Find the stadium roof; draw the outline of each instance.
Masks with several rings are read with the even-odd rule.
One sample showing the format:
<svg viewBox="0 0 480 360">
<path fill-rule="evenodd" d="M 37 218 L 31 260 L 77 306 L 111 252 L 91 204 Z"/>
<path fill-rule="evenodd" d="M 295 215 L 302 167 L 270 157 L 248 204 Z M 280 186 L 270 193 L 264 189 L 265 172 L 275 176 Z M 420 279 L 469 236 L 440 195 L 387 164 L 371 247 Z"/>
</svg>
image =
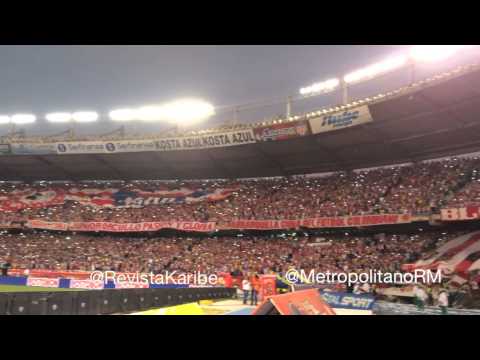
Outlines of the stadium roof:
<svg viewBox="0 0 480 360">
<path fill-rule="evenodd" d="M 445 81 L 439 81 L 417 87 L 415 91 L 403 91 L 392 97 L 370 103 L 369 108 L 374 121 L 369 123 L 331 132 L 279 141 L 260 142 L 246 145 L 199 150 L 110 154 L 56 155 L 16 155 L 0 156 L 0 180 L 21 180 L 25 181 L 44 180 L 89 180 L 192 179 L 264 177 L 326 172 L 402 163 L 479 151 L 480 145 L 480 69 L 476 67 L 469 72 L 454 76 Z"/>
</svg>

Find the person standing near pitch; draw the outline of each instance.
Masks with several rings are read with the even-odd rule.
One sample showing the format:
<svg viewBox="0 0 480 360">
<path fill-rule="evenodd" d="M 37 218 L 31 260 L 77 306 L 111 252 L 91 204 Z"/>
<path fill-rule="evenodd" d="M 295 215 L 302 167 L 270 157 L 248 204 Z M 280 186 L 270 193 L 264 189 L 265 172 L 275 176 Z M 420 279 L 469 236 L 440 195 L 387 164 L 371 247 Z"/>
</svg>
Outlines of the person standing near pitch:
<svg viewBox="0 0 480 360">
<path fill-rule="evenodd" d="M 447 315 L 448 313 L 447 309 L 449 304 L 449 298 L 448 300 L 449 295 L 446 289 L 441 289 L 438 298 L 438 306 L 440 307 L 442 315 Z"/>
<path fill-rule="evenodd" d="M 251 284 L 247 276 L 243 279 L 242 283 L 243 299 L 243 304 L 246 305 L 250 294 L 251 288 Z"/>
<path fill-rule="evenodd" d="M 423 287 L 419 285 L 415 285 L 414 290 L 414 294 L 415 300 L 417 307 L 418 310 L 424 310 L 425 304 L 428 298 L 428 294 L 427 293 Z"/>
<path fill-rule="evenodd" d="M 257 273 L 254 273 L 251 279 L 251 292 L 250 305 L 255 306 L 257 306 L 258 296 L 259 291 L 260 293 L 260 279 Z"/>
</svg>

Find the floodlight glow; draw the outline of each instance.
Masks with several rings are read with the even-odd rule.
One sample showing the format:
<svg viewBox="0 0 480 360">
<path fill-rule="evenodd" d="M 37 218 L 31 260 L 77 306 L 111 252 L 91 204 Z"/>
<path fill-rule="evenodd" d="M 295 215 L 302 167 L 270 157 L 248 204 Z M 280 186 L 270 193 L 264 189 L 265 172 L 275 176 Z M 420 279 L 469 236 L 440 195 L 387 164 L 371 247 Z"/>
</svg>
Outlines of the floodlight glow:
<svg viewBox="0 0 480 360">
<path fill-rule="evenodd" d="M 2 116 L 4 115 L 0 116 L 0 125 L 3 124 L 8 124 L 12 121 L 11 120 L 9 116 Z"/>
<path fill-rule="evenodd" d="M 419 45 L 413 47 L 410 51 L 410 56 L 413 60 L 421 62 L 432 62 L 441 61 L 446 59 L 454 55 L 459 51 L 468 49 L 474 47 L 474 45 Z"/>
<path fill-rule="evenodd" d="M 63 123 L 68 122 L 72 120 L 72 114 L 68 113 L 51 113 L 46 115 L 46 120 L 53 123 Z"/>
<path fill-rule="evenodd" d="M 86 112 L 77 112 L 72 114 L 72 117 L 74 121 L 79 122 L 92 122 L 97 121 L 98 117 L 98 114 L 95 112 L 88 112 L 84 111 Z"/>
<path fill-rule="evenodd" d="M 406 65 L 408 58 L 406 55 L 398 55 L 400 56 L 393 57 L 386 60 L 356 71 L 348 74 L 344 76 L 344 81 L 347 83 L 354 83 L 370 79 L 374 77 L 394 70 Z"/>
<path fill-rule="evenodd" d="M 185 100 L 180 100 L 169 103 L 162 106 L 163 116 L 165 120 L 171 122 L 183 125 L 189 125 L 206 119 L 215 114 L 214 107 L 210 104 L 201 100 L 189 99 L 183 99 Z"/>
<path fill-rule="evenodd" d="M 20 125 L 25 124 L 30 124 L 35 122 L 36 120 L 36 116 L 31 114 L 16 114 L 11 117 L 11 121 L 12 123 Z"/>
<path fill-rule="evenodd" d="M 137 112 L 137 117 L 139 120 L 146 121 L 156 121 L 163 120 L 165 116 L 163 107 L 159 106 L 147 106 L 140 108 Z"/>
<path fill-rule="evenodd" d="M 109 115 L 110 119 L 114 121 L 131 121 L 137 119 L 137 113 L 135 110 L 131 109 L 118 109 L 120 110 L 115 110 L 110 112 Z"/>
<path fill-rule="evenodd" d="M 329 80 L 311 85 L 311 86 L 300 89 L 300 94 L 303 95 L 312 94 L 310 93 L 328 92 L 334 90 L 340 84 L 340 80 L 336 78 L 332 79 L 329 79 Z"/>
</svg>

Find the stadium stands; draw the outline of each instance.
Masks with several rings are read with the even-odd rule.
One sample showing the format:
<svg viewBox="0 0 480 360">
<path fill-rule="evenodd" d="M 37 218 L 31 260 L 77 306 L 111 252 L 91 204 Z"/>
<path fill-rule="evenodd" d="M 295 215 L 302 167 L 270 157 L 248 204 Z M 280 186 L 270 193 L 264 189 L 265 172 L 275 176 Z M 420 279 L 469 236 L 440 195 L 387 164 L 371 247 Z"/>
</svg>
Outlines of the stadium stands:
<svg viewBox="0 0 480 360">
<path fill-rule="evenodd" d="M 196 271 L 206 273 L 228 272 L 245 273 L 251 272 L 266 273 L 284 273 L 291 267 L 299 269 L 336 272 L 347 271 L 366 271 L 375 269 L 385 271 L 400 271 L 402 264 L 415 261 L 428 255 L 435 247 L 462 233 L 457 231 L 449 233 L 441 231 L 406 233 L 381 237 L 376 236 L 326 235 L 324 241 L 317 243 L 317 237 L 293 236 L 241 236 L 205 237 L 201 238 L 182 236 L 171 237 L 154 235 L 137 236 L 93 235 L 81 235 L 35 231 L 23 233 L 19 235 L 8 232 L 0 233 L 0 258 L 10 258 L 14 268 L 25 269 L 80 270 L 112 270 L 124 272 L 153 272 L 174 271 L 189 273 Z"/>
<path fill-rule="evenodd" d="M 112 152 L 62 154 L 56 141 L 69 141 L 73 138 L 4 138 L 8 144 L 50 144 L 49 152 L 28 152 L 28 146 L 3 157 L 0 163 L 6 169 L 0 177 L 10 180 L 74 179 L 79 181 L 0 182 L 0 263 L 7 261 L 16 269 L 85 270 L 114 270 L 120 272 L 147 272 L 160 273 L 166 271 L 215 273 L 226 272 L 241 276 L 251 273 L 284 275 L 290 268 L 333 272 L 402 271 L 402 265 L 429 258 L 437 247 L 472 230 L 434 222 L 446 220 L 439 215 L 446 209 L 480 206 L 480 159 L 476 157 L 453 157 L 424 162 L 418 160 L 436 156 L 459 154 L 466 150 L 478 151 L 478 141 L 474 127 L 466 119 L 461 127 L 453 124 L 449 116 L 441 116 L 430 108 L 435 102 L 408 95 L 425 88 L 419 83 L 369 102 L 375 122 L 345 131 L 313 136 L 306 131 L 297 142 L 256 140 L 233 149 L 208 147 L 200 151 L 173 151 L 167 155 L 159 151 L 130 153 L 116 154 L 117 148 Z M 348 223 L 348 227 L 360 227 L 354 235 L 346 230 L 320 232 L 316 226 L 273 227 L 269 230 L 294 230 L 285 232 L 257 233 L 258 228 L 227 227 L 234 221 L 301 221 L 311 219 L 347 217 L 382 214 L 422 218 L 427 230 L 423 231 L 406 220 L 404 228 L 363 231 L 361 223 Z M 141 224 L 145 222 L 196 223 L 216 225 L 205 229 L 203 235 L 172 231 L 182 229 L 167 226 L 171 234 L 156 229 L 134 234 L 126 230 L 121 235 L 94 229 L 79 231 L 62 225 L 77 223 Z M 199 170 L 209 178 L 229 175 L 230 179 L 219 180 L 131 181 L 138 171 L 143 179 L 166 178 L 189 179 Z M 288 119 L 282 119 L 283 123 L 313 118 L 340 111 L 333 108 Z M 432 130 L 429 122 L 422 121 L 423 128 L 417 129 L 418 113 L 442 128 L 438 133 Z M 368 166 L 402 163 L 406 158 L 412 163 L 351 171 L 359 165 Z M 285 175 L 303 173 L 306 169 L 338 172 L 295 176 Z M 466 134 L 472 138 L 461 149 L 456 143 Z M 234 179 L 249 174 L 281 177 Z M 126 181 L 83 181 L 92 178 L 98 179 L 118 178 Z M 478 207 L 475 213 L 456 220 L 478 219 Z M 256 124 L 232 127 L 228 130 L 260 127 Z M 74 141 L 98 140 L 97 136 L 78 138 Z M 157 139 L 158 135 L 141 135 L 141 139 Z M 468 102 L 460 111 L 473 112 Z M 451 90 L 449 96 L 469 97 Z M 416 151 L 406 151 L 411 141 L 416 147 Z M 456 86 L 467 90 L 460 77 Z M 43 228 L 30 225 L 35 221 L 43 222 Z M 113 142 L 117 137 L 112 135 L 101 138 Z M 478 272 L 470 276 L 477 282 Z M 208 167 L 199 166 L 201 161 L 208 163 Z M 359 104 L 342 107 L 342 111 Z M 477 65 L 474 76 L 480 76 Z M 351 139 L 359 141 L 350 147 Z M 423 141 L 432 143 L 424 148 Z M 386 143 L 377 142 L 380 136 Z"/>
<path fill-rule="evenodd" d="M 184 183 L 179 181 L 171 183 L 150 182 L 90 183 L 55 183 L 21 184 L 3 183 L 0 187 L 0 207 L 5 211 L 0 214 L 0 223 L 37 219 L 48 221 L 109 221 L 117 223 L 151 221 L 214 221 L 219 224 L 235 220 L 284 220 L 352 215 L 408 213 L 415 215 L 428 215 L 439 212 L 440 208 L 447 205 L 467 205 L 478 200 L 479 188 L 477 174 L 480 169 L 480 160 L 476 158 L 454 158 L 446 160 L 422 163 L 406 166 L 388 167 L 365 171 L 337 173 L 322 177 L 300 177 L 245 180 L 226 180 Z"/>
</svg>

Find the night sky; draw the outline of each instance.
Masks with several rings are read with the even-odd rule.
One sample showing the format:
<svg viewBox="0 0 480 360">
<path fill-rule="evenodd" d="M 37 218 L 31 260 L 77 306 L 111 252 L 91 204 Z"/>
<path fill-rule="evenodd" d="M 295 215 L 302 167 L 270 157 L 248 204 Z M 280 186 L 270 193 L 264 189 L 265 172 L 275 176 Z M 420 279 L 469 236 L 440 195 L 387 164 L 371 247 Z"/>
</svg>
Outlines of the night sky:
<svg viewBox="0 0 480 360">
<path fill-rule="evenodd" d="M 42 118 L 45 113 L 59 111 L 93 110 L 103 113 L 119 108 L 157 104 L 184 97 L 201 98 L 217 106 L 234 105 L 298 94 L 299 88 L 333 77 L 339 76 L 408 49 L 406 45 L 360 45 L 278 46 L 251 46 L 0 46 L 0 115 L 10 115 L 14 113 L 35 113 L 39 119 L 35 125 L 23 126 L 29 134 L 57 132 L 68 125 L 47 125 Z M 395 87 L 399 79 L 392 78 L 379 80 L 351 91 L 353 97 L 373 95 L 385 87 Z M 240 121 L 258 121 L 267 116 L 283 115 L 285 105 L 271 107 L 240 113 Z M 102 118 L 97 124 L 77 124 L 78 133 L 99 133 L 120 126 Z M 334 94 L 315 99 L 309 103 L 295 105 L 293 111 L 298 112 L 313 107 L 340 103 L 340 94 Z M 231 117 L 228 113 L 216 117 L 203 127 L 214 125 Z M 151 130 L 151 125 L 128 125 L 134 131 Z M 8 125 L 0 125 L 0 136 L 8 131 Z M 438 69 L 430 66 L 428 71 Z M 164 125 L 155 125 L 159 129 Z"/>
</svg>

